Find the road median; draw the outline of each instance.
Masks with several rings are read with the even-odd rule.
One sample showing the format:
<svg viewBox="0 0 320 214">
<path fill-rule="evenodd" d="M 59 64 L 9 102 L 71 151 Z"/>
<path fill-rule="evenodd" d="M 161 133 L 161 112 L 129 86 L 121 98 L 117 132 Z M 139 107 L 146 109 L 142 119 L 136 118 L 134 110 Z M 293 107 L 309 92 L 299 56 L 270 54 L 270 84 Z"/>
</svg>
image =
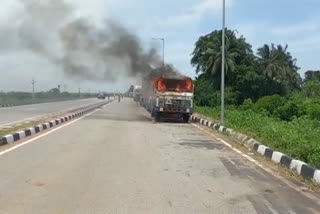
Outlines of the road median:
<svg viewBox="0 0 320 214">
<path fill-rule="evenodd" d="M 66 111 L 68 112 L 63 113 L 57 118 L 49 120 L 47 120 L 41 123 L 28 128 L 26 128 L 22 130 L 18 130 L 12 133 L 6 135 L 2 137 L 0 135 L 0 146 L 2 145 L 11 144 L 22 139 L 33 135 L 56 126 L 82 116 L 96 109 L 113 101 L 114 100 L 108 100 L 110 101 L 105 101 L 98 103 L 80 107 L 79 108 L 75 108 L 71 111 Z"/>
</svg>

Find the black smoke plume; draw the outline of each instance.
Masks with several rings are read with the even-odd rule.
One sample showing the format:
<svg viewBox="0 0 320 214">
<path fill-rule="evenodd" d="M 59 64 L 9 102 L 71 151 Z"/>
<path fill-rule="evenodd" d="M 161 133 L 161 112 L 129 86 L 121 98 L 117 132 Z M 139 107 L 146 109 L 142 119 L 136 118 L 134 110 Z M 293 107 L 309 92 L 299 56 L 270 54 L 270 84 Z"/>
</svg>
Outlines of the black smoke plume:
<svg viewBox="0 0 320 214">
<path fill-rule="evenodd" d="M 133 77 L 142 76 L 149 72 L 153 68 L 161 64 L 161 60 L 155 48 L 144 49 L 139 38 L 132 32 L 117 21 L 109 19 L 105 21 L 103 25 L 98 27 L 88 19 L 84 18 L 75 18 L 73 7 L 62 0 L 49 0 L 45 1 L 31 0 L 21 0 L 20 2 L 24 8 L 23 14 L 18 15 L 20 21 L 17 22 L 17 31 L 16 36 L 12 31 L 12 25 L 9 29 L 13 36 L 9 39 L 18 41 L 10 41 L 11 48 L 18 49 L 27 49 L 38 55 L 47 59 L 52 63 L 56 65 L 69 77 L 80 80 L 107 81 L 114 81 L 125 76 Z M 0 32 L 0 38 L 4 37 Z M 9 45 L 6 45 L 7 50 Z"/>
</svg>

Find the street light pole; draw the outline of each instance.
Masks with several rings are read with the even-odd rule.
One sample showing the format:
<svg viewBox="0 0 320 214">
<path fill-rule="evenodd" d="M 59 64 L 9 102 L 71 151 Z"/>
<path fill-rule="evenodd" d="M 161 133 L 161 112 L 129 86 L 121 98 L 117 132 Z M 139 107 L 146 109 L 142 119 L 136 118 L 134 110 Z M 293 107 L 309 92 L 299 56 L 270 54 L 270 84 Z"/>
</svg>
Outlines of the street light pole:
<svg viewBox="0 0 320 214">
<path fill-rule="evenodd" d="M 162 40 L 162 66 L 164 67 L 165 66 L 164 53 L 165 49 L 164 51 L 165 47 L 165 39 L 163 38 L 151 38 L 154 40 Z"/>
<path fill-rule="evenodd" d="M 165 41 L 164 38 L 161 39 L 163 43 L 163 48 L 162 52 L 163 56 L 162 55 L 163 63 L 162 62 L 164 68 L 165 65 L 164 58 Z"/>
<path fill-rule="evenodd" d="M 222 19 L 222 54 L 221 71 L 221 122 L 223 125 L 224 121 L 224 115 L 225 111 L 224 102 L 224 93 L 225 75 L 225 71 L 224 73 L 225 65 L 225 0 L 223 0 L 223 4 L 222 11 L 223 9 L 222 16 L 223 16 Z"/>
</svg>

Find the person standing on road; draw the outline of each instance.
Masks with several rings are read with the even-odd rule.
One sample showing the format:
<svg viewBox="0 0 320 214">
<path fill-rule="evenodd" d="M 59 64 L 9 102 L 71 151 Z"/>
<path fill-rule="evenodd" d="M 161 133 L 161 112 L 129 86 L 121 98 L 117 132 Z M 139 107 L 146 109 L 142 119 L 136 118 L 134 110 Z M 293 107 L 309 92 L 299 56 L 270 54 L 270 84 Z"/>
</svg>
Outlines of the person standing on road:
<svg viewBox="0 0 320 214">
<path fill-rule="evenodd" d="M 120 98 L 120 94 L 118 94 L 118 102 L 120 102 L 121 96 Z"/>
</svg>

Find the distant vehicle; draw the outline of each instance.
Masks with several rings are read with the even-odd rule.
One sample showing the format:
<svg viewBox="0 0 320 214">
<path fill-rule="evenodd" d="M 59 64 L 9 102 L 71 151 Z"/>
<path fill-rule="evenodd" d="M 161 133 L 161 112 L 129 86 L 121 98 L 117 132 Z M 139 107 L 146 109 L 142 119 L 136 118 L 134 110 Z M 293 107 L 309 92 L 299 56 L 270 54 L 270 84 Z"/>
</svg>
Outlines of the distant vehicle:
<svg viewBox="0 0 320 214">
<path fill-rule="evenodd" d="M 193 113 L 193 96 L 194 86 L 191 78 L 178 74 L 167 72 L 169 73 L 159 71 L 159 68 L 158 71 L 154 70 L 148 76 L 143 79 L 141 93 L 142 91 L 142 96 L 140 102 L 151 114 L 156 120 L 164 116 L 173 117 L 178 117 L 182 118 L 184 122 L 188 122 L 191 114 Z"/>
<path fill-rule="evenodd" d="M 133 97 L 133 91 L 135 86 L 133 85 L 131 85 L 128 91 L 128 97 Z"/>
<path fill-rule="evenodd" d="M 107 96 L 103 93 L 99 93 L 98 95 L 98 99 L 105 99 L 106 97 Z"/>
<path fill-rule="evenodd" d="M 135 87 L 134 85 L 133 94 L 133 98 L 135 102 L 139 102 L 140 101 L 141 93 L 141 89 L 142 87 L 138 85 L 136 85 Z"/>
</svg>

